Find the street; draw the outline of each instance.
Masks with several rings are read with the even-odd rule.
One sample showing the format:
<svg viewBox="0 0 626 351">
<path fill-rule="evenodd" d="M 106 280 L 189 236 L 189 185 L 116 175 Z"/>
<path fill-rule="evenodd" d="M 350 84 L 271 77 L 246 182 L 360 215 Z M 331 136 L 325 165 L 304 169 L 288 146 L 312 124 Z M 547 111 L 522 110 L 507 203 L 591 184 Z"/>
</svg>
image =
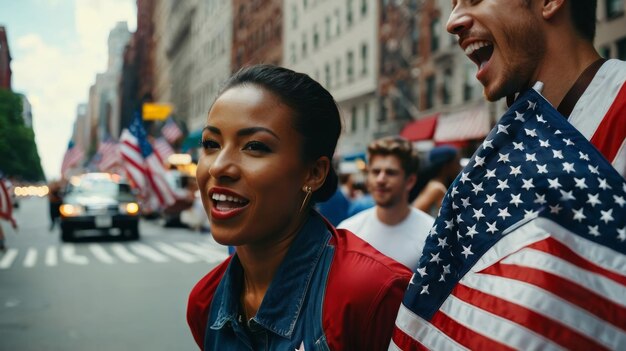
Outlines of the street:
<svg viewBox="0 0 626 351">
<path fill-rule="evenodd" d="M 0 255 L 0 350 L 41 350 L 56 351 L 79 350 L 197 350 L 188 328 L 185 316 L 188 293 L 196 281 L 227 256 L 227 249 L 213 241 L 207 233 L 194 232 L 184 228 L 163 228 L 157 222 L 142 220 L 140 224 L 141 240 L 136 242 L 101 240 L 93 240 L 62 244 L 58 227 L 49 232 L 47 200 L 39 198 L 21 199 L 20 208 L 14 211 L 20 230 L 15 233 L 4 220 L 1 224 L 5 230 L 8 251 Z"/>
</svg>

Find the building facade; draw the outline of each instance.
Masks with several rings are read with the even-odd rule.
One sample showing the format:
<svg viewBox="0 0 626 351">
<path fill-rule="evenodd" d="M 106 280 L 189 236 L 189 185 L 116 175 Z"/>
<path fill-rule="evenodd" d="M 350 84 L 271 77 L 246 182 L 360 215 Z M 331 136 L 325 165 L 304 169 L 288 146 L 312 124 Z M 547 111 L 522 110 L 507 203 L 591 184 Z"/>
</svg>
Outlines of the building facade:
<svg viewBox="0 0 626 351">
<path fill-rule="evenodd" d="M 12 73 L 10 65 L 11 58 L 6 29 L 4 26 L 0 26 L 0 89 L 5 89 L 12 90 L 11 81 L 12 77 Z"/>
<path fill-rule="evenodd" d="M 246 65 L 262 63 L 280 65 L 283 61 L 283 0 L 232 0 L 232 30 L 231 67 L 233 72 Z"/>
<path fill-rule="evenodd" d="M 626 0 L 598 0 L 597 19 L 598 19 L 595 43 L 596 47 L 602 56 L 606 58 L 617 58 L 622 60 L 626 60 Z"/>
</svg>

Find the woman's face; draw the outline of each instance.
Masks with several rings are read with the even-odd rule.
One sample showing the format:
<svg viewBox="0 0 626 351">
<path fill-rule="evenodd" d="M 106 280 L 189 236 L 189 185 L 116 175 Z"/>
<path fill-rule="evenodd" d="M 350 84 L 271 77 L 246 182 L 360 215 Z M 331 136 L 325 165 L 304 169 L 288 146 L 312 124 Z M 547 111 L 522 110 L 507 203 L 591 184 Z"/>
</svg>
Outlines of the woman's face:
<svg viewBox="0 0 626 351">
<path fill-rule="evenodd" d="M 211 109 L 202 136 L 203 150 L 200 157 L 196 174 L 203 204 L 211 222 L 212 235 L 219 243 L 228 245 L 267 244 L 277 241 L 294 230 L 297 225 L 299 210 L 305 194 L 302 190 L 307 176 L 307 170 L 301 156 L 302 137 L 293 127 L 294 112 L 274 94 L 256 85 L 246 85 L 229 88 L 216 100 Z"/>
</svg>

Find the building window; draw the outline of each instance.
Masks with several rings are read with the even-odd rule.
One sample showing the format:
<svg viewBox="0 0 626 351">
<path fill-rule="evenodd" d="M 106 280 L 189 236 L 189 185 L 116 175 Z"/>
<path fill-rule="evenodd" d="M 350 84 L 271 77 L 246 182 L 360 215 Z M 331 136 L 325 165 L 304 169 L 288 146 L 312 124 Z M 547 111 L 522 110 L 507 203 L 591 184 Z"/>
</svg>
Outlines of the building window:
<svg viewBox="0 0 626 351">
<path fill-rule="evenodd" d="M 365 130 L 369 130 L 370 122 L 370 108 L 369 103 L 366 103 L 364 106 L 364 111 L 363 109 L 364 115 L 364 126 Z"/>
<path fill-rule="evenodd" d="M 361 0 L 361 14 L 364 18 L 366 16 L 368 9 L 368 1 L 370 0 Z"/>
<path fill-rule="evenodd" d="M 352 51 L 348 51 L 347 56 L 347 79 L 350 84 L 353 81 L 354 77 L 354 55 Z"/>
<path fill-rule="evenodd" d="M 303 33 L 302 36 L 302 42 L 301 46 L 302 54 L 302 58 L 305 58 L 308 52 L 307 37 L 306 33 Z"/>
<path fill-rule="evenodd" d="M 351 111 L 351 132 L 354 133 L 357 131 L 357 110 L 356 106 L 352 106 Z"/>
<path fill-rule="evenodd" d="M 330 16 L 327 16 L 325 19 L 325 27 L 326 37 L 326 41 L 329 41 L 331 37 L 331 20 Z"/>
<path fill-rule="evenodd" d="M 347 0 L 347 11 L 346 15 L 347 25 L 349 28 L 353 23 L 353 0 Z"/>
<path fill-rule="evenodd" d="M 617 46 L 617 59 L 622 60 L 626 60 L 626 37 L 621 38 L 623 39 L 618 40 L 616 44 Z"/>
<path fill-rule="evenodd" d="M 331 85 L 331 68 L 329 63 L 325 64 L 325 82 L 326 88 L 330 89 Z"/>
<path fill-rule="evenodd" d="M 298 22 L 298 9 L 296 5 L 294 4 L 292 7 L 292 28 L 295 29 L 297 28 Z"/>
<path fill-rule="evenodd" d="M 451 99 L 452 93 L 451 94 L 452 86 L 452 81 L 453 77 L 451 69 L 446 69 L 444 72 L 444 78 L 442 90 L 442 96 L 443 104 L 447 105 L 451 103 Z"/>
<path fill-rule="evenodd" d="M 339 58 L 337 58 L 335 62 L 336 84 L 338 86 L 340 85 L 341 79 L 341 59 Z"/>
<path fill-rule="evenodd" d="M 335 10 L 336 24 L 336 35 L 339 36 L 341 32 L 341 19 L 340 10 L 338 9 Z"/>
<path fill-rule="evenodd" d="M 426 79 L 426 102 L 425 100 L 426 105 L 425 108 L 428 109 L 432 108 L 434 105 L 435 89 L 436 91 L 435 84 L 435 76 L 433 75 Z"/>
<path fill-rule="evenodd" d="M 293 65 L 296 61 L 296 45 L 295 43 L 291 43 L 290 46 L 290 60 Z"/>
<path fill-rule="evenodd" d="M 467 63 L 465 65 L 463 84 L 463 97 L 464 101 L 468 101 L 472 99 L 473 97 L 473 83 L 472 85 L 473 79 L 473 64 Z"/>
<path fill-rule="evenodd" d="M 367 74 L 368 66 L 368 47 L 366 43 L 363 43 L 361 47 L 361 54 L 362 68 L 361 73 L 362 75 L 366 75 Z"/>
<path fill-rule="evenodd" d="M 308 5 L 308 0 L 303 0 L 303 7 L 306 9 Z"/>
<path fill-rule="evenodd" d="M 622 0 L 606 0 L 606 14 L 608 19 L 611 19 L 625 15 L 624 14 L 624 1 Z"/>
<path fill-rule="evenodd" d="M 315 49 L 317 50 L 319 47 L 319 35 L 317 25 L 316 23 L 314 26 L 313 42 L 314 48 Z"/>
<path fill-rule="evenodd" d="M 439 48 L 441 33 L 441 24 L 439 18 L 434 18 L 431 23 L 431 52 L 436 52 Z"/>
</svg>

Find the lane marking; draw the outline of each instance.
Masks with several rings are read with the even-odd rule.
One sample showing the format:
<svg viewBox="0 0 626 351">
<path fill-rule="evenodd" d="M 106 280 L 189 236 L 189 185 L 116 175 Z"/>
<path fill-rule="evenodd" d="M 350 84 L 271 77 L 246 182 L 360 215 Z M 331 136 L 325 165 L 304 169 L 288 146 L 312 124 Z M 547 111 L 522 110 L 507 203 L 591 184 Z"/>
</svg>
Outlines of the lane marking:
<svg viewBox="0 0 626 351">
<path fill-rule="evenodd" d="M 10 248 L 5 252 L 0 261 L 0 269 L 6 269 L 10 267 L 17 256 L 18 252 L 18 250 L 13 248 Z"/>
</svg>

